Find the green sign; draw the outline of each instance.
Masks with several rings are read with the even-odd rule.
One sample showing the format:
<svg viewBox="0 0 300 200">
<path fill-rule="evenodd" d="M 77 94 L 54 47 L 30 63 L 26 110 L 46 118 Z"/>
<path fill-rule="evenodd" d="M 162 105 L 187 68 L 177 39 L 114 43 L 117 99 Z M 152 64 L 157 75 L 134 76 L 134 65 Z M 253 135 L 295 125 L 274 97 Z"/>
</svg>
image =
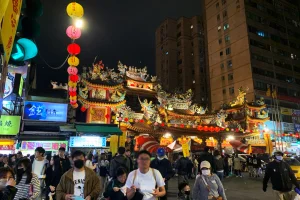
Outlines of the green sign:
<svg viewBox="0 0 300 200">
<path fill-rule="evenodd" d="M 0 135 L 17 135 L 19 132 L 20 126 L 21 116 L 12 116 L 2 115 L 0 119 Z"/>
</svg>

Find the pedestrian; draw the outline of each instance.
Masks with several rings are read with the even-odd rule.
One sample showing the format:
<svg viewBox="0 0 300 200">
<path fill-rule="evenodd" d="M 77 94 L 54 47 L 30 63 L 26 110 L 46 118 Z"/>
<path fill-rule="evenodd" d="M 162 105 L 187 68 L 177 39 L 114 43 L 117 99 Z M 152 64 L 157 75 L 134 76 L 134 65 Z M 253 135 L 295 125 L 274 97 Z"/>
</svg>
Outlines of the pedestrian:
<svg viewBox="0 0 300 200">
<path fill-rule="evenodd" d="M 16 168 L 17 169 L 16 178 L 16 184 L 17 192 L 15 196 L 14 200 L 25 199 L 34 200 L 38 198 L 40 196 L 41 192 L 40 182 L 38 177 L 37 175 L 33 173 L 31 161 L 27 158 L 23 158 L 19 160 L 19 161 Z"/>
<path fill-rule="evenodd" d="M 143 200 L 155 200 L 160 197 L 162 197 L 166 195 L 165 187 L 164 186 L 165 184 L 163 179 L 162 176 L 158 170 L 151 168 L 150 167 L 151 154 L 147 151 L 146 150 L 142 150 L 137 154 L 138 169 L 133 171 L 129 173 L 128 178 L 125 185 L 127 189 L 126 193 L 127 197 L 129 200 L 134 199 L 134 200 L 138 199 Z"/>
<path fill-rule="evenodd" d="M 259 177 L 259 170 L 261 166 L 261 160 L 255 155 L 253 155 L 253 165 L 254 173 L 254 177 Z"/>
<path fill-rule="evenodd" d="M 69 170 L 62 176 L 58 185 L 56 189 L 56 200 L 71 200 L 75 198 L 81 198 L 87 200 L 95 200 L 99 197 L 100 193 L 100 180 L 94 171 L 84 165 L 85 155 L 82 151 L 77 150 L 72 153 L 72 159 L 74 163 L 74 167 Z"/>
<path fill-rule="evenodd" d="M 224 160 L 220 154 L 221 153 L 217 150 L 215 150 L 214 153 L 215 161 L 216 173 L 221 181 L 223 180 L 224 174 Z"/>
<path fill-rule="evenodd" d="M 233 165 L 236 177 L 242 177 L 241 173 L 242 167 L 241 159 L 239 158 L 238 154 L 236 154 L 233 161 Z"/>
<path fill-rule="evenodd" d="M 33 159 L 32 166 L 32 172 L 37 175 L 40 181 L 40 185 L 41 189 L 40 195 L 42 195 L 37 199 L 41 199 L 43 197 L 41 196 L 45 194 L 45 184 L 46 170 L 48 166 L 49 162 L 45 156 L 45 149 L 41 147 L 37 147 L 35 150 L 34 161 Z"/>
<path fill-rule="evenodd" d="M 128 149 L 127 149 L 125 154 L 128 159 L 129 159 L 130 163 L 130 170 L 129 168 L 130 172 L 129 170 L 130 173 L 133 169 L 134 171 L 134 165 L 133 161 L 131 157 L 131 151 Z"/>
<path fill-rule="evenodd" d="M 97 167 L 97 165 L 95 165 L 92 163 L 93 157 L 94 156 L 90 153 L 87 157 L 87 159 L 85 163 L 85 166 L 93 170 L 95 170 Z"/>
<path fill-rule="evenodd" d="M 3 161 L 4 155 L 2 154 L 0 154 L 0 167 L 4 167 L 4 165 Z"/>
<path fill-rule="evenodd" d="M 208 161 L 204 161 L 200 163 L 201 175 L 197 178 L 193 188 L 193 200 L 203 200 L 214 199 L 218 200 L 219 199 L 223 200 L 227 200 L 224 189 L 222 183 L 217 175 L 212 173 L 211 166 L 209 162 Z"/>
<path fill-rule="evenodd" d="M 246 161 L 248 170 L 249 172 L 249 177 L 254 177 L 253 161 L 253 155 L 251 152 L 249 156 L 248 155 Z"/>
<path fill-rule="evenodd" d="M 183 182 L 189 183 L 188 176 L 189 171 L 188 167 L 191 161 L 187 158 L 184 157 L 182 152 L 179 152 L 179 157 L 177 158 L 179 158 L 176 164 L 177 171 L 178 177 L 178 185 Z"/>
<path fill-rule="evenodd" d="M 125 182 L 126 184 L 127 173 L 125 169 L 121 168 L 119 168 L 116 173 L 117 178 L 114 178 L 109 182 L 103 195 L 105 197 L 103 198 L 114 200 L 127 200 L 126 195 L 126 189 Z"/>
<path fill-rule="evenodd" d="M 50 161 L 49 167 L 46 170 L 46 176 L 45 180 L 46 186 L 46 200 L 49 200 L 50 196 L 52 196 L 52 199 L 55 199 L 55 194 L 56 188 L 59 182 L 62 175 L 62 169 L 59 156 L 53 156 Z"/>
<path fill-rule="evenodd" d="M 14 176 L 13 170 L 9 168 L 0 167 L 0 199 L 3 200 L 13 200 L 16 194 L 17 190 L 17 189 L 15 186 L 16 184 Z"/>
<path fill-rule="evenodd" d="M 165 188 L 167 194 L 168 188 L 168 181 L 174 176 L 174 172 L 172 168 L 171 162 L 166 158 L 166 153 L 164 148 L 158 148 L 157 151 L 157 157 L 153 160 L 151 162 L 150 167 L 158 170 L 161 174 L 163 178 L 165 183 Z M 165 200 L 167 199 L 167 195 L 161 197 L 160 200 Z"/>
<path fill-rule="evenodd" d="M 124 155 L 125 153 L 125 148 L 123 147 L 119 147 L 118 150 L 118 155 L 117 155 L 111 160 L 110 165 L 110 170 L 109 172 L 110 176 L 116 178 L 116 172 L 119 167 L 120 167 L 124 168 L 127 172 L 128 173 L 129 173 L 130 167 L 130 160 Z"/>
<path fill-rule="evenodd" d="M 16 155 L 16 163 L 18 163 L 18 162 L 22 157 L 23 159 L 23 155 L 21 151 L 18 151 Z"/>
<path fill-rule="evenodd" d="M 62 172 L 63 174 L 69 170 L 70 168 L 71 170 L 71 163 L 69 159 L 65 154 L 66 150 L 65 147 L 60 147 L 59 150 L 58 154 L 60 159 L 60 163 L 62 168 Z"/>
<path fill-rule="evenodd" d="M 4 155 L 3 160 L 3 167 L 9 167 L 9 161 L 8 163 L 9 160 L 7 155 Z"/>
<path fill-rule="evenodd" d="M 215 172 L 215 167 L 214 163 L 215 164 L 213 155 L 210 152 L 209 146 L 208 148 L 207 145 L 204 149 L 204 152 L 201 153 L 199 159 L 199 163 L 201 163 L 203 161 L 207 161 L 211 164 L 213 172 Z"/>
<path fill-rule="evenodd" d="M 10 154 L 8 158 L 8 164 L 11 169 L 15 169 L 16 165 L 16 154 Z"/>
<path fill-rule="evenodd" d="M 104 190 L 106 187 L 108 174 L 109 166 L 109 162 L 106 158 L 106 157 L 105 153 L 101 153 L 99 162 L 98 163 L 100 179 L 100 190 L 102 194 Z"/>
<path fill-rule="evenodd" d="M 229 155 L 227 154 L 225 154 L 224 161 L 224 176 L 225 178 L 229 176 L 230 175 L 229 172 Z"/>
<path fill-rule="evenodd" d="M 299 185 L 296 178 L 294 173 L 289 165 L 289 164 L 284 161 L 283 160 L 283 155 L 284 155 L 281 151 L 278 151 L 274 152 L 274 160 L 268 164 L 267 163 L 265 174 L 263 181 L 263 191 L 266 192 L 269 179 L 271 179 L 272 187 L 274 191 L 275 197 L 276 200 L 294 200 L 294 193 L 292 190 L 294 184 L 299 190 Z"/>
<path fill-rule="evenodd" d="M 194 176 L 195 178 L 198 174 L 199 163 L 196 156 L 195 155 L 193 160 L 194 168 Z"/>
<path fill-rule="evenodd" d="M 194 178 L 193 175 L 193 169 L 194 165 L 192 157 L 188 157 L 187 159 L 189 160 L 188 165 L 188 178 L 190 179 Z"/>
<path fill-rule="evenodd" d="M 176 199 L 181 200 L 192 200 L 192 198 L 190 196 L 190 187 L 188 183 L 184 182 L 182 183 L 180 183 L 178 187 L 179 192 L 178 194 L 178 198 Z"/>
</svg>

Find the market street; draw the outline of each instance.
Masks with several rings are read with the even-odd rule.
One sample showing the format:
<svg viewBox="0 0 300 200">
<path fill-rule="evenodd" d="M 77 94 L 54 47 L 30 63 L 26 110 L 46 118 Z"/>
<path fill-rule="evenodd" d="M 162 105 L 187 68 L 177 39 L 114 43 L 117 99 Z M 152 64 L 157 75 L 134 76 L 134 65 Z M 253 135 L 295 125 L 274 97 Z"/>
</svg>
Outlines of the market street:
<svg viewBox="0 0 300 200">
<path fill-rule="evenodd" d="M 273 192 L 271 188 L 271 184 L 268 184 L 268 188 L 267 192 L 263 192 L 262 189 L 262 178 L 255 179 L 253 178 L 248 178 L 247 175 L 245 177 L 241 178 L 232 177 L 224 179 L 223 183 L 226 190 L 226 195 L 228 200 L 253 200 L 274 199 Z M 175 177 L 170 181 L 169 186 L 169 190 L 168 194 L 169 200 L 171 200 L 176 199 L 178 190 L 177 187 L 177 178 Z M 190 185 L 193 186 L 194 182 L 192 179 Z"/>
</svg>

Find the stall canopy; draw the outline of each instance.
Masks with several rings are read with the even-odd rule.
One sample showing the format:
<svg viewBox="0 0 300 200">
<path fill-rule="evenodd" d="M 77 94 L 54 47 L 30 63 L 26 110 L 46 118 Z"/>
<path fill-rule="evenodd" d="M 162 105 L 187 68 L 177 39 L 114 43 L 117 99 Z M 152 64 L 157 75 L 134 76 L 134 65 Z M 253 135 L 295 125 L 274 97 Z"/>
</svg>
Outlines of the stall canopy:
<svg viewBox="0 0 300 200">
<path fill-rule="evenodd" d="M 101 124 L 83 123 L 76 123 L 75 126 L 76 132 L 83 133 L 85 133 L 98 134 L 102 136 L 117 135 L 122 135 L 122 131 L 119 129 L 117 125 L 113 124 Z"/>
</svg>

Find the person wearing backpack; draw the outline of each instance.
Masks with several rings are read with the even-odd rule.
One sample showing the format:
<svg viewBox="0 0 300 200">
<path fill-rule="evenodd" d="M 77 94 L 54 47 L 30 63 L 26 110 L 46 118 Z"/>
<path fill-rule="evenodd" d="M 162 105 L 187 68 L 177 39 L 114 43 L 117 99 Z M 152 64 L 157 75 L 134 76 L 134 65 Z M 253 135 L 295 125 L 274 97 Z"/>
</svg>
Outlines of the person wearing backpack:
<svg viewBox="0 0 300 200">
<path fill-rule="evenodd" d="M 188 167 L 191 163 L 191 161 L 187 158 L 184 157 L 182 152 L 179 153 L 179 158 L 177 162 L 176 169 L 177 167 L 178 179 L 178 185 L 183 182 L 189 183 L 188 175 L 189 171 L 189 168 Z"/>
<path fill-rule="evenodd" d="M 121 167 L 125 169 L 128 174 L 130 171 L 130 160 L 124 155 L 125 153 L 125 147 L 119 147 L 118 150 L 118 155 L 113 158 L 110 164 L 110 169 L 109 171 L 110 177 L 116 178 L 116 172 L 119 167 Z"/>
</svg>

